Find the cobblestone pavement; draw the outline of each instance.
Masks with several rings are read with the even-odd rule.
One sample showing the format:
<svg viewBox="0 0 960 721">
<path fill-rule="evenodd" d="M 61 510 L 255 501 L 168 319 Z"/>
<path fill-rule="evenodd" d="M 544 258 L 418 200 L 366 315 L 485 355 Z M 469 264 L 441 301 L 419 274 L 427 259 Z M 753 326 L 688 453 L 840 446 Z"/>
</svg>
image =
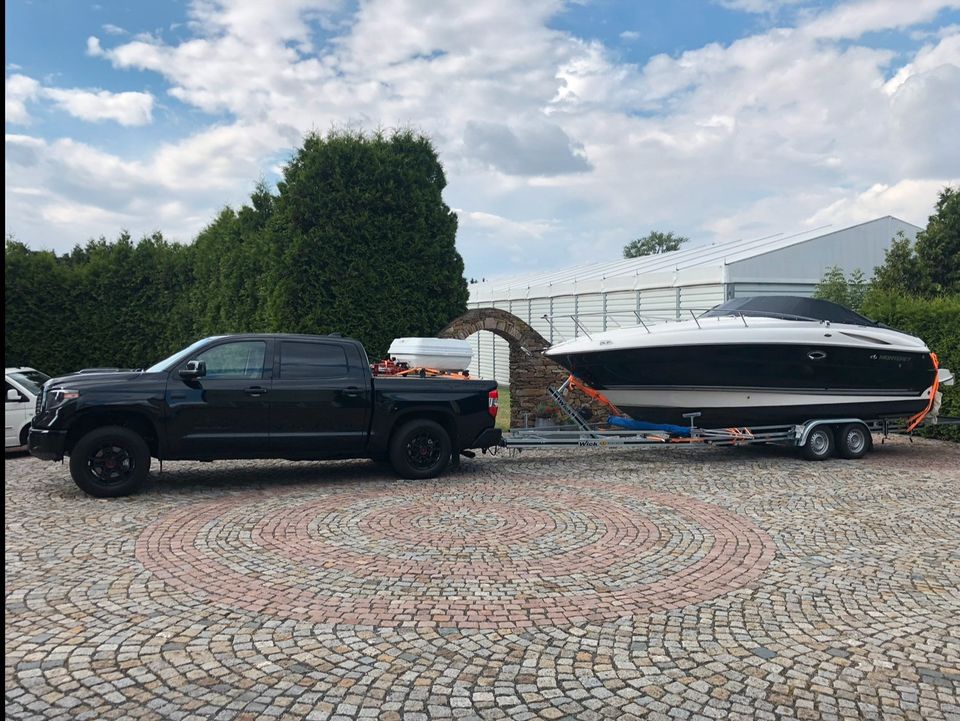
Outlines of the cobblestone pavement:
<svg viewBox="0 0 960 721">
<path fill-rule="evenodd" d="M 803 462 L 782 449 L 665 449 L 537 453 L 465 461 L 460 472 L 432 482 L 397 481 L 371 462 L 317 463 L 260 462 L 168 463 L 136 497 L 107 501 L 85 497 L 70 481 L 66 467 L 16 455 L 6 459 L 6 713 L 8 718 L 250 719 L 255 718 L 359 719 L 812 719 L 853 718 L 960 719 L 960 447 L 943 443 L 890 441 L 861 461 Z"/>
</svg>

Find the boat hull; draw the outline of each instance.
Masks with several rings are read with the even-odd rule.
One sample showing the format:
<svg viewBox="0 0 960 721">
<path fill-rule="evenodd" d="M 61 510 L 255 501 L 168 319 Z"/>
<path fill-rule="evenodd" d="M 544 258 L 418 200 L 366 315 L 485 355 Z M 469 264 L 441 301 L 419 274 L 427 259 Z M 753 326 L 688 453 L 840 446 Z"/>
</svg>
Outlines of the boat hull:
<svg viewBox="0 0 960 721">
<path fill-rule="evenodd" d="M 694 424 L 701 427 L 793 424 L 813 419 L 852 417 L 861 418 L 904 417 L 924 409 L 935 372 L 928 352 L 806 343 L 733 343 L 729 344 L 667 345 L 573 353 L 550 353 L 550 357 L 592 387 L 604 393 L 611 402 L 635 419 L 657 423 L 688 424 L 687 413 L 700 413 Z"/>
<path fill-rule="evenodd" d="M 698 427 L 714 428 L 795 424 L 815 419 L 846 418 L 875 419 L 886 417 L 905 417 L 921 411 L 929 403 L 926 396 L 897 397 L 791 393 L 760 390 L 703 391 L 698 389 L 672 390 L 643 389 L 639 390 L 608 390 L 604 392 L 611 402 L 634 419 L 663 424 L 688 425 L 691 420 L 683 414 L 700 413 L 692 422 Z"/>
</svg>

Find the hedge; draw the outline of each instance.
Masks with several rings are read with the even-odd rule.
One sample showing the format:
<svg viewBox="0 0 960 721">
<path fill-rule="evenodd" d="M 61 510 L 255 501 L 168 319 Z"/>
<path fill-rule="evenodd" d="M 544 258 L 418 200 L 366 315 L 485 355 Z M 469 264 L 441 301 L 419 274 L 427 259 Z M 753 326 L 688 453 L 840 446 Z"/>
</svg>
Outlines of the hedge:
<svg viewBox="0 0 960 721">
<path fill-rule="evenodd" d="M 868 294 L 861 311 L 864 315 L 901 331 L 921 338 L 933 352 L 937 354 L 940 366 L 960 373 L 960 295 L 951 295 L 928 299 L 899 295 L 886 295 L 873 291 Z M 960 386 L 943 387 L 943 402 L 940 413 L 944 416 L 960 417 Z M 960 441 L 960 427 L 944 426 L 923 431 L 928 435 Z"/>
</svg>

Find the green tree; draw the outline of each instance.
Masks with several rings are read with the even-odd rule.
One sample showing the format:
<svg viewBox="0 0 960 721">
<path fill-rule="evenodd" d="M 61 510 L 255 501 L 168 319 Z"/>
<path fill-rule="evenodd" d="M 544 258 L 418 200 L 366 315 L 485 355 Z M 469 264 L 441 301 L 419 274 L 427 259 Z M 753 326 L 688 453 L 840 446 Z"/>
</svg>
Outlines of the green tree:
<svg viewBox="0 0 960 721">
<path fill-rule="evenodd" d="M 911 242 L 901 231 L 892 241 L 891 246 L 886 250 L 884 264 L 875 268 L 874 272 L 873 287 L 874 291 L 883 294 L 898 293 L 919 296 L 928 294 L 928 285 L 925 281 L 925 274 Z"/>
<path fill-rule="evenodd" d="M 947 186 L 939 195 L 935 213 L 929 217 L 927 227 L 918 234 L 915 246 L 917 257 L 926 277 L 930 292 L 936 294 L 953 294 L 960 293 L 960 190 Z"/>
<path fill-rule="evenodd" d="M 869 285 L 862 270 L 858 268 L 853 271 L 848 278 L 839 266 L 832 266 L 825 271 L 823 278 L 814 290 L 813 297 L 834 302 L 854 310 L 859 310 L 863 304 Z"/>
<path fill-rule="evenodd" d="M 326 135 L 310 134 L 285 169 L 265 236 L 265 251 L 271 265 L 268 271 L 269 319 L 273 327 L 293 332 L 322 333 L 338 331 L 357 336 L 373 356 L 384 355 L 393 336 L 432 334 L 465 309 L 468 295 L 461 257 L 454 246 L 458 218 L 443 201 L 444 172 L 429 139 L 405 130 L 388 135 L 338 131 Z"/>
<path fill-rule="evenodd" d="M 914 245 L 901 232 L 886 253 L 884 264 L 875 269 L 873 286 L 879 293 L 896 293 L 925 297 L 933 297 L 960 293 L 960 192 L 951 187 L 946 187 L 939 195 L 934 214 L 929 217 L 927 226 L 917 234 Z"/>
<path fill-rule="evenodd" d="M 195 335 L 188 300 L 193 283 L 189 259 L 190 248 L 165 241 L 159 232 L 134 243 L 125 232 L 113 243 L 102 237 L 59 257 L 52 253 L 32 251 L 14 240 L 8 238 L 5 255 L 6 306 L 5 323 L 7 364 L 30 364 L 46 372 L 58 374 L 94 366 L 141 367 L 163 357 Z"/>
<path fill-rule="evenodd" d="M 828 268 L 820 282 L 816 287 L 813 294 L 815 298 L 826 300 L 842 305 L 847 306 L 849 302 L 849 288 L 847 280 L 843 270 L 838 266 L 835 265 Z"/>
<path fill-rule="evenodd" d="M 688 242 L 689 238 L 677 235 L 672 232 L 651 231 L 647 236 L 633 240 L 623 248 L 623 258 L 634 258 L 678 250 L 682 244 Z"/>
<path fill-rule="evenodd" d="M 31 249 L 8 235 L 5 250 L 5 353 L 7 365 L 27 364 L 58 375 L 91 366 L 144 367 L 204 335 L 244 331 L 339 332 L 360 338 L 374 357 L 384 354 L 393 336 L 431 335 L 465 309 L 468 295 L 461 257 L 455 247 L 457 217 L 441 199 L 446 178 L 429 139 L 403 130 L 389 135 L 338 132 L 308 136 L 288 165 L 276 195 L 261 181 L 241 209 L 223 208 L 191 245 L 170 244 L 159 232 L 135 242 L 126 231 L 113 242 L 101 236 L 61 256 Z"/>
</svg>

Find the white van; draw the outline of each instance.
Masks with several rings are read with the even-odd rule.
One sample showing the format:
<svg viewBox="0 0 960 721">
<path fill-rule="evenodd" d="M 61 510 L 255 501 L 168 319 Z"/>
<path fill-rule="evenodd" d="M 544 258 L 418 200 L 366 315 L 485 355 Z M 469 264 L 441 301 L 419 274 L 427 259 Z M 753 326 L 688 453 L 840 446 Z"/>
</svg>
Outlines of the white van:
<svg viewBox="0 0 960 721">
<path fill-rule="evenodd" d="M 32 368 L 5 368 L 5 449 L 17 448 L 26 446 L 29 427 L 35 411 L 36 398 L 42 386 L 50 377 Z"/>
</svg>

